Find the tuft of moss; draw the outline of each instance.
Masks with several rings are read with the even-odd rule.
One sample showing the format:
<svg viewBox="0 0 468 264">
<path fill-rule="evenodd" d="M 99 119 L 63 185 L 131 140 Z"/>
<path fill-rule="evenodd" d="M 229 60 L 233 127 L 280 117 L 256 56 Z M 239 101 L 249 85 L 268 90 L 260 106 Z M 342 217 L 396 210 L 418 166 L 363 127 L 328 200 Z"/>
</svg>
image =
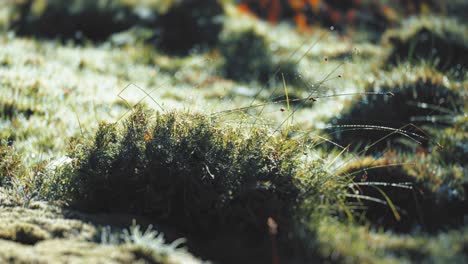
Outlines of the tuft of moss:
<svg viewBox="0 0 468 264">
<path fill-rule="evenodd" d="M 384 65 L 395 65 L 401 62 L 415 60 L 423 60 L 432 62 L 438 69 L 443 71 L 450 70 L 455 71 L 455 75 L 464 78 L 465 70 L 468 66 L 467 62 L 468 46 L 468 27 L 455 20 L 443 17 L 434 16 L 428 17 L 413 17 L 403 21 L 401 27 L 397 29 L 389 30 L 383 37 L 383 43 L 391 47 L 384 61 Z"/>
<path fill-rule="evenodd" d="M 72 1 L 66 2 L 54 0 L 49 1 L 43 0 L 28 0 L 16 3 L 16 11 L 18 14 L 18 19 L 12 23 L 12 27 L 20 34 L 27 35 L 31 35 L 48 38 L 70 39 L 83 40 L 83 38 L 94 40 L 104 40 L 113 33 L 128 29 L 138 21 L 138 17 L 133 11 L 131 6 L 122 1 L 92 1 L 88 0 L 80 1 Z"/>
<path fill-rule="evenodd" d="M 193 48 L 202 48 L 212 46 L 218 42 L 218 36 L 223 27 L 223 23 L 221 19 L 224 10 L 219 0 L 185 0 L 183 1 L 176 1 L 167 12 L 161 15 L 158 22 L 158 37 L 156 40 L 160 48 L 164 51 L 176 54 L 186 54 Z"/>
<path fill-rule="evenodd" d="M 258 81 L 263 84 L 267 83 L 273 75 L 278 81 L 282 81 L 282 72 L 288 84 L 293 82 L 297 71 L 296 66 L 292 62 L 284 61 L 279 61 L 275 59 L 271 51 L 268 43 L 264 35 L 251 28 L 245 29 L 238 29 L 234 31 L 227 30 L 222 34 L 220 44 L 220 51 L 225 60 L 223 70 L 225 77 L 238 81 Z"/>
<path fill-rule="evenodd" d="M 353 182 L 349 184 L 351 194 L 349 202 L 359 204 L 354 211 L 357 215 L 363 214 L 373 225 L 399 232 L 411 232 L 415 230 L 422 230 L 429 232 L 446 229 L 463 225 L 467 197 L 463 189 L 460 168 L 445 168 L 438 165 L 432 156 L 407 157 L 403 155 L 389 156 L 378 159 L 370 157 L 364 157 L 348 164 L 337 173 L 351 178 Z"/>
<path fill-rule="evenodd" d="M 416 147 L 428 148 L 430 139 L 435 129 L 448 127 L 455 122 L 454 116 L 463 113 L 466 97 L 460 84 L 450 81 L 445 75 L 430 67 L 423 66 L 410 68 L 403 65 L 388 72 L 384 72 L 377 76 L 376 80 L 368 84 L 364 94 L 354 98 L 358 102 L 351 102 L 344 109 L 338 119 L 333 121 L 338 127 L 333 129 L 333 139 L 344 145 L 351 144 L 362 147 L 366 149 L 372 146 L 370 150 L 375 152 L 388 147 L 403 149 L 412 149 Z M 414 144 L 417 140 L 421 144 Z"/>
<path fill-rule="evenodd" d="M 99 41 L 105 41 L 113 34 L 127 31 L 128 34 L 115 38 L 120 40 L 135 37 L 142 40 L 156 43 L 163 51 L 176 54 L 187 54 L 192 48 L 210 46 L 218 42 L 218 34 L 222 28 L 222 22 L 220 18 L 224 11 L 218 0 L 150 1 L 134 0 L 118 0 L 114 1 L 100 0 L 76 0 L 65 2 L 58 0 L 27 0 L 20 1 L 13 6 L 17 19 L 11 23 L 11 28 L 21 35 L 30 35 L 47 38 L 55 38 L 63 40 L 71 39 L 81 43 L 86 40 Z"/>
<path fill-rule="evenodd" d="M 49 238 L 48 234 L 44 231 L 35 225 L 30 224 L 26 223 L 16 223 L 18 224 L 5 225 L 0 228 L 0 239 L 11 240 L 20 243 L 25 244 L 32 245 L 38 242 Z"/>
<path fill-rule="evenodd" d="M 0 142 L 0 186 L 4 186 L 10 182 L 13 177 L 17 177 L 20 172 L 24 170 L 20 157 L 14 152 L 13 148 L 9 145 L 7 141 L 2 139 Z"/>
<path fill-rule="evenodd" d="M 296 143 L 270 137 L 261 129 L 255 129 L 247 136 L 233 129 L 217 127 L 205 117 L 197 114 L 180 113 L 176 112 L 157 114 L 154 122 L 145 111 L 138 109 L 132 114 L 121 128 L 114 124 L 101 124 L 93 142 L 86 143 L 70 154 L 76 161 L 74 173 L 62 177 L 72 177 L 72 205 L 87 211 L 112 212 L 124 212 L 149 216 L 162 222 L 167 222 L 185 232 L 198 235 L 211 236 L 219 233 L 246 230 L 263 233 L 265 229 L 265 222 L 268 217 L 273 217 L 283 225 L 287 227 L 287 220 L 299 194 L 300 190 L 293 177 L 297 168 L 294 156 L 298 153 Z"/>
</svg>

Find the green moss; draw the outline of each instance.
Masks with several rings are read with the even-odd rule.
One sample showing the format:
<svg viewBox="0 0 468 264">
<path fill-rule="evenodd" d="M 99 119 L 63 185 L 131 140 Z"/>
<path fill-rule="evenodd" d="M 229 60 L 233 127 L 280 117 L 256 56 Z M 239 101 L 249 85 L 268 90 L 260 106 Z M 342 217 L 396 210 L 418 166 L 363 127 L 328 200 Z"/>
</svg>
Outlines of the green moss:
<svg viewBox="0 0 468 264">
<path fill-rule="evenodd" d="M 459 116 L 459 118 L 453 126 L 437 132 L 433 140 L 433 147 L 436 151 L 437 155 L 439 155 L 442 161 L 447 164 L 457 163 L 462 165 L 464 164 L 468 164 L 468 148 L 467 144 L 468 140 L 468 129 L 466 125 L 467 120 L 466 116 Z"/>
<path fill-rule="evenodd" d="M 170 8 L 165 14 L 161 16 L 158 23 L 160 31 L 157 39 L 158 45 L 164 51 L 177 54 L 187 54 L 192 48 L 204 48 L 212 46 L 218 42 L 218 36 L 222 29 L 223 25 L 221 18 L 223 14 L 223 8 L 219 0 L 190 0 L 188 1 L 179 1 Z"/>
<path fill-rule="evenodd" d="M 256 129 L 247 137 L 231 129 L 219 129 L 203 116 L 195 114 L 177 113 L 158 114 L 154 122 L 141 110 L 137 110 L 126 122 L 123 129 L 111 124 L 101 126 L 93 142 L 87 143 L 78 155 L 71 152 L 77 160 L 76 174 L 64 177 L 75 177 L 72 183 L 76 191 L 73 202 L 79 208 L 92 211 L 117 211 L 148 215 L 163 221 L 167 221 L 183 230 L 200 234 L 234 230 L 242 226 L 262 232 L 264 223 L 269 216 L 274 216 L 284 221 L 299 192 L 292 177 L 295 170 L 294 143 L 272 140 L 261 130 Z M 256 212 L 256 216 L 252 217 L 251 212 Z"/>
<path fill-rule="evenodd" d="M 64 3 L 59 1 L 29 0 L 17 5 L 19 15 L 18 20 L 13 23 L 12 27 L 17 30 L 19 34 L 33 35 L 51 38 L 60 38 L 65 39 L 69 38 L 81 40 L 85 38 L 96 40 L 105 40 L 110 34 L 127 29 L 133 25 L 138 21 L 137 15 L 132 12 L 131 6 L 126 5 L 124 1 L 75 1 Z"/>
<path fill-rule="evenodd" d="M 446 128 L 455 122 L 454 115 L 460 114 L 464 111 L 465 103 L 465 96 L 463 92 L 462 84 L 451 81 L 443 74 L 427 66 L 412 67 L 404 65 L 387 72 L 381 72 L 366 88 L 365 94 L 357 97 L 346 106 L 339 118 L 333 121 L 337 126 L 333 131 L 333 138 L 342 145 L 352 144 L 354 148 L 376 152 L 388 147 L 400 149 L 416 149 L 417 147 L 428 148 L 431 137 L 435 129 Z"/>
<path fill-rule="evenodd" d="M 402 22 L 401 28 L 388 31 L 384 37 L 384 43 L 390 44 L 390 50 L 385 61 L 385 65 L 392 65 L 409 60 L 414 61 L 423 60 L 430 61 L 441 70 L 453 70 L 458 78 L 464 78 L 466 73 L 465 69 L 468 67 L 466 54 L 468 54 L 468 28 L 464 25 L 459 23 L 455 20 L 442 17 L 432 16 L 430 17 L 421 17 L 411 18 Z"/>
<path fill-rule="evenodd" d="M 9 146 L 6 140 L 0 140 L 0 186 L 3 186 L 9 183 L 13 177 L 18 177 L 24 169 L 21 161 L 19 156 L 16 154 L 11 146 Z"/>
<path fill-rule="evenodd" d="M 186 54 L 194 47 L 210 46 L 217 42 L 218 34 L 222 28 L 222 23 L 218 17 L 223 14 L 223 9 L 217 0 L 203 1 L 135 1 L 129 0 L 109 1 L 77 0 L 65 3 L 61 1 L 29 0 L 16 4 L 17 19 L 11 23 L 11 27 L 22 35 L 31 35 L 48 38 L 56 38 L 64 40 L 71 39 L 81 43 L 86 40 L 103 41 L 113 34 L 125 31 L 133 28 L 129 34 L 142 40 L 154 42 L 166 52 L 178 54 Z M 135 27 L 145 28 L 149 30 L 136 30 Z M 120 39 L 129 37 L 121 35 Z"/>
<path fill-rule="evenodd" d="M 350 177 L 353 181 L 350 185 L 350 202 L 358 205 L 354 211 L 358 216 L 361 212 L 375 227 L 384 228 L 400 232 L 411 232 L 418 229 L 428 232 L 432 232 L 442 229 L 463 225 L 467 197 L 462 186 L 462 169 L 455 167 L 450 168 L 442 167 L 432 155 L 422 155 L 417 157 L 407 156 L 391 156 L 379 159 L 368 157 L 352 162 L 343 168 L 337 173 Z"/>
<path fill-rule="evenodd" d="M 284 61 L 279 61 L 275 59 L 267 41 L 265 36 L 251 28 L 246 29 L 226 30 L 221 37 L 220 50 L 225 60 L 223 68 L 225 77 L 238 81 L 258 81 L 263 84 L 268 83 L 271 79 L 275 79 L 279 82 L 282 82 L 282 73 L 289 85 L 297 78 L 296 67 L 292 62 Z"/>
<path fill-rule="evenodd" d="M 19 224 L 7 225 L 2 225 L 0 232 L 0 239 L 10 240 L 24 244 L 34 244 L 40 241 L 48 238 L 48 234 L 41 229 L 34 225 L 29 224 L 25 223 L 17 223 Z"/>
</svg>

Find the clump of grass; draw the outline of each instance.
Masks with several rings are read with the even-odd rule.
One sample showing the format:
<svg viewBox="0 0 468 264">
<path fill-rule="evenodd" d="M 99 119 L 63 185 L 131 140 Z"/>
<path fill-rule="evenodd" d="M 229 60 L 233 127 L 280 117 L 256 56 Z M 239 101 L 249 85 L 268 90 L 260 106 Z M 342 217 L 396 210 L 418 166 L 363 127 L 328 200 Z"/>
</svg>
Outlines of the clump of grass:
<svg viewBox="0 0 468 264">
<path fill-rule="evenodd" d="M 281 82 L 281 74 L 277 73 L 282 73 L 288 83 L 294 80 L 297 70 L 293 62 L 284 61 L 280 61 L 274 58 L 273 54 L 266 39 L 263 35 L 252 28 L 242 28 L 234 31 L 228 29 L 222 34 L 220 44 L 220 50 L 225 60 L 223 68 L 224 75 L 228 78 L 238 81 L 258 81 L 263 84 L 267 83 L 270 79 L 275 78 Z"/>
<path fill-rule="evenodd" d="M 356 98 L 357 102 L 351 102 L 344 109 L 339 119 L 333 121 L 338 126 L 333 128 L 333 138 L 338 142 L 344 145 L 351 143 L 357 149 L 359 145 L 365 149 L 369 149 L 375 152 L 388 147 L 403 149 L 414 149 L 418 147 L 427 148 L 433 130 L 450 126 L 455 121 L 453 117 L 464 112 L 465 98 L 463 89 L 459 83 L 449 81 L 445 75 L 430 67 L 425 66 L 411 67 L 403 65 L 388 72 L 383 72 L 377 76 L 376 81 L 371 82 L 366 88 L 364 94 Z"/>
<path fill-rule="evenodd" d="M 383 42 L 390 45 L 389 53 L 386 56 L 385 65 L 395 65 L 401 62 L 408 61 L 416 61 L 420 60 L 431 61 L 438 69 L 443 71 L 450 70 L 455 71 L 455 75 L 464 78 L 466 68 L 468 67 L 466 55 L 468 51 L 468 28 L 464 25 L 459 23 L 455 20 L 442 17 L 433 16 L 429 17 L 413 17 L 403 21 L 400 28 L 388 31 L 383 38 Z"/>
</svg>

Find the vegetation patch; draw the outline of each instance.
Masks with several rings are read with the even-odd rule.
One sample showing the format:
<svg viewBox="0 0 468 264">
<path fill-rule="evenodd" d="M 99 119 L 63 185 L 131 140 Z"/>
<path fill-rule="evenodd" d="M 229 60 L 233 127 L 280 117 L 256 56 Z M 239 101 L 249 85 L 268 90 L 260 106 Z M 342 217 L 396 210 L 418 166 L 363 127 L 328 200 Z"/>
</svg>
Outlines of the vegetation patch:
<svg viewBox="0 0 468 264">
<path fill-rule="evenodd" d="M 217 42 L 219 33 L 223 27 L 220 17 L 223 13 L 223 8 L 217 0 L 201 1 L 197 0 L 183 1 L 132 1 L 124 0 L 112 1 L 76 0 L 65 2 L 57 0 L 27 0 L 18 2 L 13 12 L 17 18 L 10 27 L 22 35 L 29 35 L 46 38 L 54 38 L 64 40 L 72 39 L 79 43 L 87 40 L 98 41 L 104 41 L 113 34 L 125 31 L 136 27 L 148 29 L 151 33 L 143 30 L 133 30 L 130 34 L 136 33 L 141 40 L 155 43 L 166 52 L 178 54 L 187 54 L 192 48 L 212 45 Z"/>
<path fill-rule="evenodd" d="M 288 84 L 292 84 L 297 83 L 296 77 L 297 73 L 296 67 L 293 63 L 275 58 L 269 46 L 267 39 L 263 35 L 252 28 L 246 28 L 234 32 L 226 30 L 221 37 L 220 47 L 220 51 L 225 60 L 223 68 L 223 73 L 225 77 L 233 80 L 245 82 L 246 81 L 257 81 L 263 84 L 269 83 L 270 79 L 275 80 L 279 83 L 282 83 L 282 76 Z"/>
<path fill-rule="evenodd" d="M 291 227 L 291 215 L 303 190 L 300 180 L 294 178 L 298 170 L 298 142 L 268 136 L 264 130 L 256 128 L 248 135 L 230 128 L 220 128 L 201 115 L 176 112 L 157 114 L 154 121 L 145 111 L 138 108 L 126 121 L 122 129 L 114 124 L 102 124 L 96 134 L 94 140 L 75 145 L 69 154 L 74 160 L 74 168 L 56 179 L 62 184 L 64 177 L 68 179 L 71 201 L 73 207 L 92 212 L 118 212 L 149 216 L 158 221 L 176 227 L 184 233 L 205 239 L 212 239 L 222 234 L 259 239 L 263 241 L 268 238 L 266 231 L 266 222 L 269 217 L 275 219 L 280 226 L 286 230 Z"/>
<path fill-rule="evenodd" d="M 338 173 L 347 177 L 351 177 L 352 181 L 349 185 L 351 203 L 355 203 L 355 211 L 359 216 L 359 212 L 375 226 L 387 228 L 399 232 L 409 232 L 417 230 L 432 232 L 442 229 L 463 225 L 464 217 L 468 212 L 464 209 L 467 205 L 467 197 L 461 184 L 462 178 L 460 169 L 455 168 L 451 170 L 447 168 L 442 169 L 435 164 L 431 157 L 421 157 L 409 161 L 408 157 L 394 157 L 375 159 L 371 157 L 362 158 L 346 165 Z"/>
<path fill-rule="evenodd" d="M 221 19 L 224 9 L 218 0 L 190 0 L 188 1 L 176 1 L 167 12 L 160 17 L 157 30 L 159 31 L 156 40 L 163 51 L 179 54 L 183 54 L 188 52 L 193 48 L 200 48 L 212 46 L 218 42 L 218 36 L 223 27 L 223 23 Z"/>
<path fill-rule="evenodd" d="M 10 240 L 24 244 L 28 244 L 31 245 L 48 238 L 47 233 L 42 230 L 34 225 L 22 223 L 17 223 L 10 225 L 2 225 L 0 232 L 0 239 Z"/>
<path fill-rule="evenodd" d="M 13 147 L 10 146 L 6 140 L 0 140 L 0 186 L 3 186 L 11 181 L 12 178 L 19 176 L 20 172 L 24 171 L 20 157 L 15 153 Z"/>
<path fill-rule="evenodd" d="M 446 76 L 429 67 L 416 67 L 410 68 L 402 66 L 377 76 L 376 80 L 368 85 L 364 94 L 356 98 L 358 102 L 350 102 L 341 115 L 339 119 L 335 120 L 332 135 L 335 140 L 344 145 L 353 144 L 356 149 L 360 148 L 364 150 L 379 151 L 386 147 L 402 149 L 414 149 L 418 147 L 427 148 L 434 129 L 447 127 L 454 123 L 457 115 L 463 113 L 465 105 L 466 96 L 463 91 L 462 85 L 448 81 Z"/>
<path fill-rule="evenodd" d="M 66 2 L 54 0 L 50 1 L 40 0 L 26 0 L 18 3 L 16 7 L 18 15 L 18 19 L 14 22 L 12 26 L 19 34 L 50 38 L 69 39 L 75 39 L 81 42 L 85 38 L 95 40 L 104 40 L 113 33 L 128 29 L 138 21 L 138 16 L 132 10 L 131 6 L 125 4 L 124 1 L 76 1 Z"/>
<path fill-rule="evenodd" d="M 384 42 L 390 45 L 390 50 L 384 63 L 386 65 L 395 65 L 401 62 L 409 61 L 430 61 L 441 71 L 451 70 L 455 71 L 455 76 L 461 78 L 465 78 L 468 58 L 466 54 L 468 54 L 468 28 L 464 25 L 459 23 L 455 20 L 435 16 L 427 17 L 411 18 L 403 22 L 400 28 L 388 31 L 383 38 Z"/>
<path fill-rule="evenodd" d="M 18 104 L 14 102 L 8 101 L 0 101 L 0 116 L 5 119 L 11 119 L 21 114 L 27 118 L 31 117 L 34 114 L 38 113 L 39 111 L 35 109 L 28 107 L 24 105 Z"/>
</svg>

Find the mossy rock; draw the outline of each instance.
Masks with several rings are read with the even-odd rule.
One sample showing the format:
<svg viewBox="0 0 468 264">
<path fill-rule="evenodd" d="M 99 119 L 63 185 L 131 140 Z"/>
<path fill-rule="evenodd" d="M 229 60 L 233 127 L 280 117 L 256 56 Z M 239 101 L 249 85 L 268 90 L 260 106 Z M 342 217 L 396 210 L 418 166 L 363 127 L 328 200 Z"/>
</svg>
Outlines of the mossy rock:
<svg viewBox="0 0 468 264">
<path fill-rule="evenodd" d="M 468 27 L 455 20 L 442 17 L 432 16 L 430 17 L 414 17 L 403 21 L 401 27 L 397 29 L 389 30 L 383 37 L 383 43 L 390 46 L 389 52 L 384 60 L 384 65 L 395 65 L 407 61 L 429 61 L 435 65 L 439 70 L 446 71 L 452 71 L 454 76 L 460 78 L 464 78 L 466 74 L 466 70 L 468 66 L 468 37 Z"/>
<path fill-rule="evenodd" d="M 445 75 L 430 67 L 425 66 L 409 68 L 405 65 L 388 72 L 384 72 L 376 77 L 376 81 L 371 82 L 367 87 L 364 95 L 357 97 L 346 106 L 339 117 L 332 122 L 337 127 L 332 129 L 332 138 L 342 145 L 353 144 L 352 148 L 366 150 L 373 152 L 380 151 L 387 147 L 408 150 L 413 150 L 418 147 L 427 149 L 435 129 L 446 128 L 455 122 L 454 115 L 463 113 L 465 106 L 466 95 L 461 84 L 450 81 Z"/>
</svg>

